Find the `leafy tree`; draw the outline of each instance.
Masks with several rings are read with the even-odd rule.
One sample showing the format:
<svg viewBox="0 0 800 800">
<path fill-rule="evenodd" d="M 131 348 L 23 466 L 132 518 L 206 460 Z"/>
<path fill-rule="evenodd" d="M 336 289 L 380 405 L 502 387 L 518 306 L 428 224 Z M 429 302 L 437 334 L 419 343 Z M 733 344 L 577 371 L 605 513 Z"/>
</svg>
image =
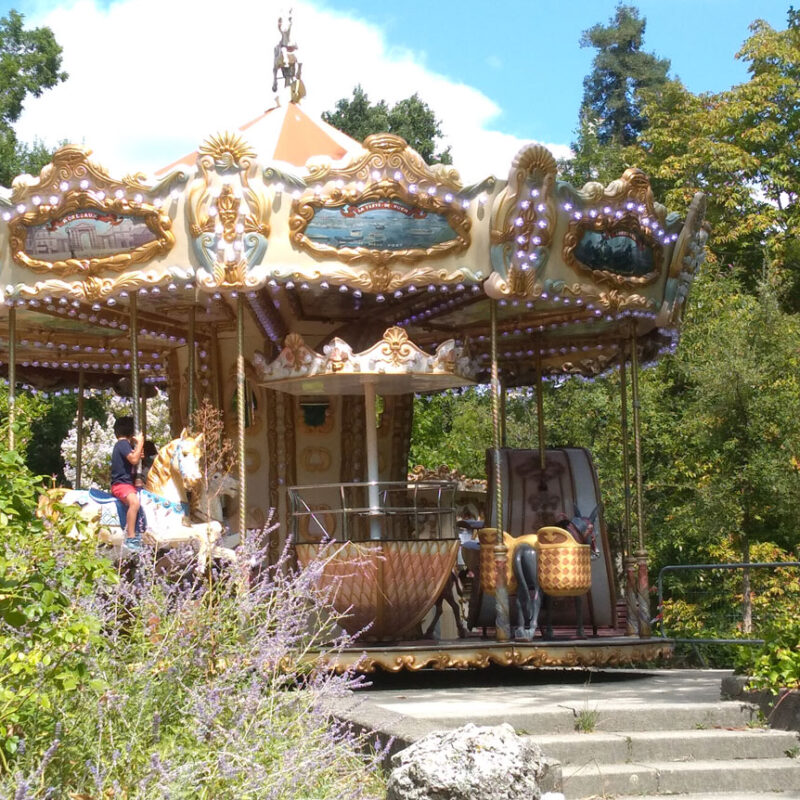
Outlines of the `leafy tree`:
<svg viewBox="0 0 800 800">
<path fill-rule="evenodd" d="M 614 15 L 606 26 L 597 24 L 584 32 L 580 41 L 581 47 L 593 47 L 598 51 L 594 59 L 592 72 L 584 79 L 583 113 L 596 122 L 597 139 L 602 144 L 627 145 L 633 143 L 640 132 L 647 127 L 647 119 L 638 96 L 641 90 L 662 85 L 666 82 L 670 62 L 642 50 L 646 21 L 633 6 L 619 4 Z"/>
<path fill-rule="evenodd" d="M 689 468 L 696 487 L 692 501 L 697 519 L 703 519 L 705 531 L 719 538 L 729 537 L 739 548 L 741 560 L 748 563 L 753 542 L 770 541 L 790 550 L 797 544 L 796 521 L 800 509 L 798 463 L 800 452 L 800 325 L 797 318 L 781 311 L 769 285 L 761 285 L 757 297 L 739 290 L 735 278 L 716 275 L 714 282 L 706 285 L 695 312 L 695 323 L 686 331 L 687 347 L 693 359 L 680 365 L 690 386 L 688 403 L 683 416 L 687 452 L 678 468 Z M 744 627 L 749 628 L 749 606 L 746 601 Z M 745 584 L 742 596 L 749 602 L 749 588 Z"/>
<path fill-rule="evenodd" d="M 437 141 L 441 136 L 440 124 L 431 108 L 415 94 L 410 97 L 400 101 L 390 108 L 383 99 L 373 105 L 361 86 L 357 85 L 353 91 L 352 99 L 343 98 L 336 102 L 335 111 L 322 113 L 323 119 L 358 141 L 362 141 L 370 134 L 382 132 L 392 133 L 403 137 L 422 157 L 429 164 L 437 163 L 452 164 L 449 147 L 437 154 Z"/>
<path fill-rule="evenodd" d="M 721 93 L 693 95 L 678 81 L 670 82 L 657 92 L 645 93 L 645 112 L 651 125 L 628 156 L 653 177 L 656 191 L 670 207 L 682 207 L 697 189 L 705 191 L 709 199 L 709 216 L 714 232 L 710 242 L 712 261 L 741 266 L 740 276 L 753 291 L 761 277 L 765 260 L 773 266 L 770 278 L 786 308 L 800 310 L 800 249 L 797 244 L 800 222 L 797 188 L 800 183 L 800 42 L 800 13 L 790 8 L 787 29 L 778 32 L 761 20 L 752 23 L 750 36 L 736 56 L 749 64 L 750 80 Z"/>
<path fill-rule="evenodd" d="M 42 395 L 18 389 L 15 400 L 14 413 L 14 423 L 16 450 L 25 455 L 32 436 L 32 430 L 34 422 L 47 414 L 50 407 L 48 400 Z M 0 384 L 0 448 L 8 443 L 9 427 L 9 395 L 7 383 L 3 380 Z"/>
<path fill-rule="evenodd" d="M 573 158 L 562 160 L 559 166 L 562 178 L 580 187 L 589 181 L 599 181 L 605 184 L 619 177 L 626 168 L 637 163 L 625 146 L 632 144 L 648 127 L 648 119 L 643 110 L 643 91 L 654 92 L 666 84 L 669 61 L 642 51 L 646 21 L 633 6 L 619 5 L 607 26 L 596 25 L 584 32 L 580 42 L 582 47 L 594 47 L 598 51 L 593 61 L 593 70 L 584 78 L 584 92 L 580 110 L 576 141 L 572 142 Z"/>
<path fill-rule="evenodd" d="M 625 148 L 614 143 L 603 144 L 599 139 L 597 122 L 593 119 L 589 111 L 585 108 L 581 111 L 576 141 L 571 143 L 572 157 L 559 159 L 559 169 L 560 177 L 574 186 L 581 187 L 590 181 L 598 181 L 606 184 L 620 177 L 629 164 L 626 157 Z"/>
<path fill-rule="evenodd" d="M 45 89 L 54 87 L 68 77 L 61 69 L 61 50 L 51 30 L 45 27 L 26 30 L 23 25 L 24 16 L 12 9 L 6 17 L 0 18 L 0 183 L 8 186 L 13 178 L 22 171 L 36 171 L 49 160 L 49 154 L 40 142 L 29 145 L 18 142 L 13 127 L 21 115 L 27 96 L 39 97 Z"/>
</svg>

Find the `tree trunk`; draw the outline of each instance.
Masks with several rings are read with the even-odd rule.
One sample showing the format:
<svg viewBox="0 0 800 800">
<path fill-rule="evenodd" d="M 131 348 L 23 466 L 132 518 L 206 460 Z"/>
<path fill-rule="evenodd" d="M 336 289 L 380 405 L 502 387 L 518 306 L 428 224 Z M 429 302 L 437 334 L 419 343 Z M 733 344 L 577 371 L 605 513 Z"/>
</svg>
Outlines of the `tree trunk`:
<svg viewBox="0 0 800 800">
<path fill-rule="evenodd" d="M 750 571 L 749 567 L 744 567 L 742 573 L 742 632 L 748 635 L 752 633 L 752 602 L 750 584 Z M 746 529 L 742 532 L 742 561 L 746 564 L 750 564 L 750 547 L 749 536 Z"/>
</svg>

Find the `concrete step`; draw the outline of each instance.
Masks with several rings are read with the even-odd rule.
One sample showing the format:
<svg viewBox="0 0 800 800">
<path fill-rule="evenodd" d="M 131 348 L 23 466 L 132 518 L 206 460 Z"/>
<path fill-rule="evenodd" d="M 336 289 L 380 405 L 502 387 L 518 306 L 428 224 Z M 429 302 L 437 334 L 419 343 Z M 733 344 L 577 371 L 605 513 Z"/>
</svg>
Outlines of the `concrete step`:
<svg viewBox="0 0 800 800">
<path fill-rule="evenodd" d="M 675 731 L 633 731 L 578 733 L 554 735 L 538 735 L 531 737 L 547 755 L 558 760 L 564 765 L 570 764 L 669 761 L 690 761 L 700 757 L 704 760 L 719 760 L 766 758 L 781 758 L 798 750 L 800 740 L 795 732 L 779 731 L 762 728 L 737 730 L 712 728 Z"/>
<path fill-rule="evenodd" d="M 800 791 L 790 791 L 788 792 L 709 792 L 684 794 L 672 796 L 672 800 L 800 800 Z M 617 795 L 612 800 L 664 800 L 664 795 L 627 795 L 621 796 Z M 596 796 L 584 800 L 602 800 Z"/>
<path fill-rule="evenodd" d="M 627 731 L 680 730 L 722 728 L 742 728 L 759 723 L 759 712 L 755 705 L 734 701 L 704 702 L 679 704 L 663 703 L 651 703 L 645 706 L 609 701 L 603 701 L 595 704 L 567 703 L 557 705 L 546 705 L 516 712 L 512 709 L 506 710 L 502 719 L 510 724 L 521 734 L 559 734 L 573 732 L 583 723 L 588 723 L 597 731 L 612 732 Z M 445 716 L 439 716 L 436 721 L 443 727 L 456 727 L 464 723 L 458 718 L 449 719 Z"/>
<path fill-rule="evenodd" d="M 622 763 L 602 764 L 598 762 L 563 766 L 563 792 L 568 800 L 600 796 L 631 795 L 663 795 L 705 792 L 725 793 L 726 798 L 731 792 L 762 793 L 797 791 L 800 786 L 800 759 L 775 758 L 673 762 L 658 761 L 650 763 Z"/>
</svg>

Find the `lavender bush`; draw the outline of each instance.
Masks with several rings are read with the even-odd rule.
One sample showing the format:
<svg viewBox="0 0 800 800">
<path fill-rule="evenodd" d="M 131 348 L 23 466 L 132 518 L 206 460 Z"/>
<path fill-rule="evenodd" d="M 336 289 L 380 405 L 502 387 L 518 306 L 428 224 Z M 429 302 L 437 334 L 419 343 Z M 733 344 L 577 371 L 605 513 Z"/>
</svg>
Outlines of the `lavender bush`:
<svg viewBox="0 0 800 800">
<path fill-rule="evenodd" d="M 360 684 L 353 673 L 336 674 L 324 668 L 321 660 L 349 642 L 336 625 L 329 599 L 316 588 L 324 559 L 301 572 L 293 568 L 286 553 L 278 565 L 260 569 L 268 537 L 277 534 L 273 525 L 242 543 L 242 566 L 237 574 L 210 574 L 200 583 L 192 577 L 192 553 L 173 554 L 166 575 L 164 562 L 145 550 L 134 571 L 75 601 L 85 616 L 98 620 L 102 634 L 82 642 L 83 672 L 78 691 L 66 693 L 49 683 L 50 709 L 39 727 L 27 725 L 0 784 L 0 796 L 19 798 L 226 798 L 272 800 L 382 797 L 381 753 L 325 713 L 329 702 Z"/>
</svg>

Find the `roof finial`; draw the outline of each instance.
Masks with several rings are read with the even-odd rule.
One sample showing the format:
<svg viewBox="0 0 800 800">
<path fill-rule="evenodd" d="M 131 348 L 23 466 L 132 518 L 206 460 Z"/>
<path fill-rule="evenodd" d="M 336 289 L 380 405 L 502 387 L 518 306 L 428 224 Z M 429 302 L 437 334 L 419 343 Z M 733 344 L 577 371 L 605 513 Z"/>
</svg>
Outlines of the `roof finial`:
<svg viewBox="0 0 800 800">
<path fill-rule="evenodd" d="M 288 15 L 286 27 L 281 16 L 278 20 L 278 28 L 280 35 L 280 39 L 274 50 L 273 79 L 272 91 L 278 93 L 278 71 L 280 70 L 284 83 L 284 88 L 289 88 L 291 102 L 298 103 L 306 94 L 304 85 L 301 79 L 302 71 L 302 63 L 298 57 L 298 47 L 291 37 L 292 25 L 292 9 Z M 279 99 L 275 97 L 279 104 Z"/>
</svg>

